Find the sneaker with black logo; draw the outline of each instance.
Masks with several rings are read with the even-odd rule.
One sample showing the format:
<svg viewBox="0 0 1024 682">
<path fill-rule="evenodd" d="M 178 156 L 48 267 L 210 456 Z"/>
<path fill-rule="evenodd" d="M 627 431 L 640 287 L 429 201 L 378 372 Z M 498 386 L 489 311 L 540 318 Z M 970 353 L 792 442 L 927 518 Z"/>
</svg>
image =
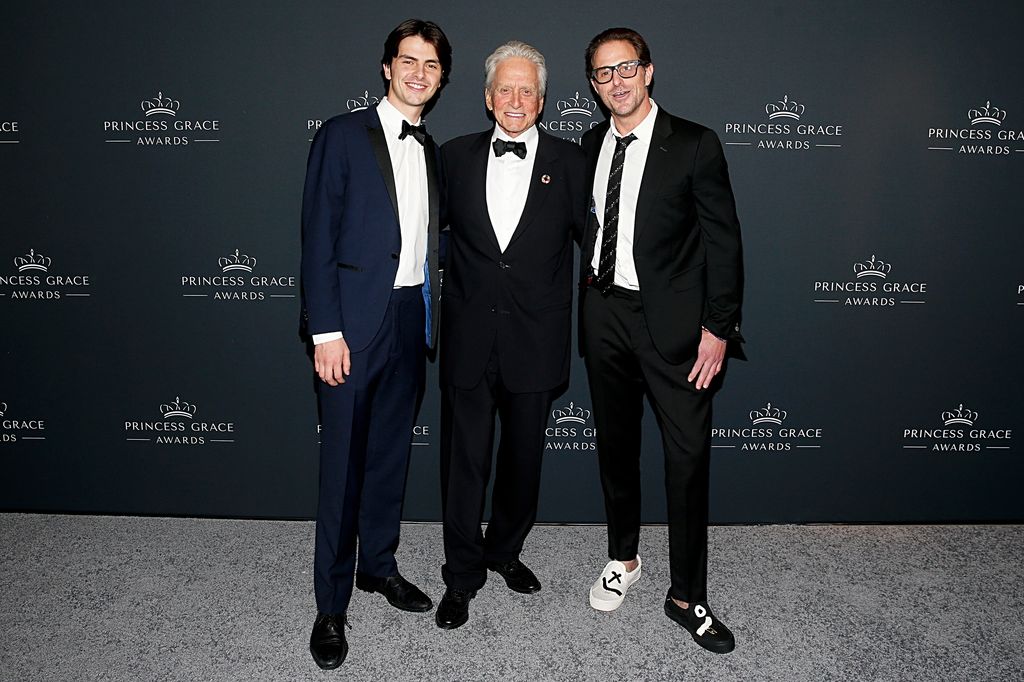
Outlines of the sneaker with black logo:
<svg viewBox="0 0 1024 682">
<path fill-rule="evenodd" d="M 616 560 L 608 562 L 597 581 L 592 585 L 589 594 L 589 602 L 594 609 L 602 611 L 612 611 L 618 608 L 622 603 L 629 587 L 640 578 L 642 562 L 638 554 L 636 568 L 632 571 L 627 571 L 624 563 Z"/>
</svg>

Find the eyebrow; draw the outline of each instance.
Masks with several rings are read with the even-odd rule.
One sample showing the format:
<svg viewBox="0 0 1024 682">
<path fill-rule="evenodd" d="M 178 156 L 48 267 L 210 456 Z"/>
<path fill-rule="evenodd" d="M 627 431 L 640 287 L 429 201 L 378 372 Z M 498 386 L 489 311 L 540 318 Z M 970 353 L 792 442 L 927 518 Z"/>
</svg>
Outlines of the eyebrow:
<svg viewBox="0 0 1024 682">
<path fill-rule="evenodd" d="M 409 59 L 415 61 L 422 61 L 417 58 L 411 55 L 402 53 L 396 56 L 397 59 Z M 435 64 L 440 65 L 439 60 L 435 59 L 428 59 L 424 62 L 429 64 L 431 63 Z"/>
</svg>

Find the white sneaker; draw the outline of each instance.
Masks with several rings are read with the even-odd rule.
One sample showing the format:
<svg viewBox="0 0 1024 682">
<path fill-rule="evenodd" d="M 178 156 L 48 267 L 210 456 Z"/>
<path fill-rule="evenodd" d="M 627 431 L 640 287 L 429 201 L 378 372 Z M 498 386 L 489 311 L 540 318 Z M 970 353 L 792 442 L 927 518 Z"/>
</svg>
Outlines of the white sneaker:
<svg viewBox="0 0 1024 682">
<path fill-rule="evenodd" d="M 589 596 L 589 602 L 594 609 L 607 612 L 617 609 L 622 603 L 629 587 L 641 577 L 642 562 L 638 554 L 636 568 L 631 572 L 626 570 L 625 566 L 622 562 L 615 560 L 608 562 L 600 576 L 590 589 Z"/>
</svg>

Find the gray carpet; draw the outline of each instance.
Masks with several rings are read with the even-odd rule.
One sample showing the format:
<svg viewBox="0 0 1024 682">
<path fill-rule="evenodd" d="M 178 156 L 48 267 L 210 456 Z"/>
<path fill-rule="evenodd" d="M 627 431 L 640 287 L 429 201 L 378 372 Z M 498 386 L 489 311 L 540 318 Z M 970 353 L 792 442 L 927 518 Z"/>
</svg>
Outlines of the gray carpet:
<svg viewBox="0 0 1024 682">
<path fill-rule="evenodd" d="M 379 596 L 356 592 L 350 609 L 349 658 L 339 671 L 321 672 L 306 650 L 313 611 L 311 568 L 313 525 L 307 522 L 248 521 L 0 514 L 0 677 L 4 680 L 329 680 L 1024 680 L 1024 526 L 807 526 L 717 527 L 711 529 L 711 605 L 736 634 L 737 651 L 721 657 L 702 651 L 660 610 L 668 584 L 666 530 L 660 526 L 643 529 L 644 574 L 618 612 L 600 614 L 587 606 L 586 590 L 604 564 L 604 527 L 537 527 L 522 556 L 545 585 L 539 595 L 515 595 L 493 577 L 472 603 L 470 623 L 453 632 L 436 629 L 432 615 L 397 612 Z M 437 600 L 442 593 L 440 527 L 431 524 L 406 524 L 398 559 L 404 573 Z"/>
</svg>

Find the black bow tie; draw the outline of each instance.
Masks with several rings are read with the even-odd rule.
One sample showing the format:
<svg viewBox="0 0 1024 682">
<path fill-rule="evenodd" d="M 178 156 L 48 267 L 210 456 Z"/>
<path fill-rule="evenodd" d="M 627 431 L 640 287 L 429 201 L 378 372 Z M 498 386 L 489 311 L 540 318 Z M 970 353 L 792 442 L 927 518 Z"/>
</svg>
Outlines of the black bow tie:
<svg viewBox="0 0 1024 682">
<path fill-rule="evenodd" d="M 411 135 L 415 139 L 422 145 L 425 144 L 428 134 L 424 123 L 415 127 L 404 120 L 402 122 L 402 131 L 399 136 L 399 139 L 402 140 Z"/>
<path fill-rule="evenodd" d="M 493 143 L 493 149 L 496 156 L 500 157 L 507 152 L 511 152 L 521 159 L 525 159 L 527 154 L 526 145 L 522 142 L 516 142 L 499 139 L 495 139 Z"/>
</svg>

